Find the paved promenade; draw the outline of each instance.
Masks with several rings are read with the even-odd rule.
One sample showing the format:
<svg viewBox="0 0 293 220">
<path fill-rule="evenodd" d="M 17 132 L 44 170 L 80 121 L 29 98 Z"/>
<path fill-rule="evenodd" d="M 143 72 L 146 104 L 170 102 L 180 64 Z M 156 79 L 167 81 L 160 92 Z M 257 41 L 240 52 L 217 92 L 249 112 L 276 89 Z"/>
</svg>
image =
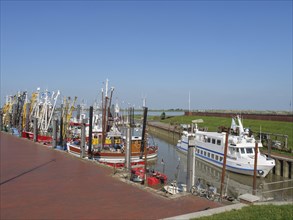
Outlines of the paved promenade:
<svg viewBox="0 0 293 220">
<path fill-rule="evenodd" d="M 174 199 L 168 199 L 123 182 L 116 178 L 112 178 L 112 169 L 84 160 L 72 156 L 67 153 L 52 149 L 40 144 L 31 142 L 31 141 L 13 136 L 9 134 L 0 132 L 1 168 L 0 189 L 1 203 L 0 218 L 3 219 L 159 219 L 168 218 L 222 206 L 221 204 L 212 202 L 205 199 L 192 196 L 187 196 Z"/>
</svg>

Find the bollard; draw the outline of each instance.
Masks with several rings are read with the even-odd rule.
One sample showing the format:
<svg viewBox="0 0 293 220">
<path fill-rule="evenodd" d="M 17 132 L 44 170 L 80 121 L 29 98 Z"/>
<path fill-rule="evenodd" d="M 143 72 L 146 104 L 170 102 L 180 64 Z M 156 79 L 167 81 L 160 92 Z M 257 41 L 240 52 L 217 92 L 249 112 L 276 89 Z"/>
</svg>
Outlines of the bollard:
<svg viewBox="0 0 293 220">
<path fill-rule="evenodd" d="M 33 119 L 33 134 L 34 136 L 33 141 L 36 142 L 38 141 L 38 127 L 37 129 L 38 124 L 38 120 L 35 116 Z"/>
<path fill-rule="evenodd" d="M 188 139 L 188 145 L 187 162 L 187 190 L 189 193 L 192 187 L 195 183 L 194 184 L 195 170 L 195 140 L 193 136 L 189 136 Z"/>
<path fill-rule="evenodd" d="M 52 123 L 53 123 L 52 127 L 53 125 L 53 132 L 52 136 L 53 134 L 52 141 L 52 147 L 55 148 L 57 147 L 57 123 L 58 125 L 57 121 L 58 123 L 57 119 L 54 119 Z"/>
</svg>

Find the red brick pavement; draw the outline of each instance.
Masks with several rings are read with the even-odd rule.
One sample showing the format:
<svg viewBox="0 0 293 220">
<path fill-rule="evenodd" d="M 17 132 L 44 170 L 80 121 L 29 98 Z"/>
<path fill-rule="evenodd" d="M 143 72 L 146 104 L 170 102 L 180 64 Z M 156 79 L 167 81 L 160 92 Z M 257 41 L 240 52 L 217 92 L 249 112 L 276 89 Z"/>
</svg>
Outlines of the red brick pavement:
<svg viewBox="0 0 293 220">
<path fill-rule="evenodd" d="M 1 219 L 159 219 L 194 212 L 208 208 L 218 207 L 222 204 L 212 202 L 202 198 L 198 198 L 194 196 L 187 196 L 175 199 L 167 199 L 163 197 L 123 182 L 111 176 L 112 170 L 106 167 L 100 166 L 90 162 L 76 158 L 70 155 L 24 139 L 13 136 L 9 134 L 0 132 L 1 166 L 1 183 L 0 187 L 1 203 Z"/>
</svg>

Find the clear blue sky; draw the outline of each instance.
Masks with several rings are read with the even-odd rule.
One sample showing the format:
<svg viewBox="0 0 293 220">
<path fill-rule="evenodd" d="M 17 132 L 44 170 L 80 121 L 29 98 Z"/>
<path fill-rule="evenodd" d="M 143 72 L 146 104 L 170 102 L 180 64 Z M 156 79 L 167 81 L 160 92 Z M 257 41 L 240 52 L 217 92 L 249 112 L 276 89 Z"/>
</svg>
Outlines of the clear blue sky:
<svg viewBox="0 0 293 220">
<path fill-rule="evenodd" d="M 79 102 L 84 98 L 89 106 L 99 95 L 102 84 L 107 77 L 110 81 L 110 85 L 115 87 L 114 98 L 138 107 L 142 104 L 142 97 L 146 97 L 149 109 L 188 108 L 188 97 L 190 91 L 191 109 L 232 109 L 255 110 L 289 110 L 292 99 L 292 1 L 114 1 L 1 1 L 1 107 L 6 96 L 25 90 L 30 93 L 38 88 L 53 90 L 59 89 L 63 96 L 78 96 Z"/>
</svg>

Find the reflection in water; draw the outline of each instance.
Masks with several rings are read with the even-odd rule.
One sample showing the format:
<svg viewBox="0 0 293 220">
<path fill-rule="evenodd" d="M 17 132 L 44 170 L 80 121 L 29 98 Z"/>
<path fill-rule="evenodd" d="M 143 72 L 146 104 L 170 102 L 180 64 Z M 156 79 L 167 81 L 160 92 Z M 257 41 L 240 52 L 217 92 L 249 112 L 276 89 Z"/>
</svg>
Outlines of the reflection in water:
<svg viewBox="0 0 293 220">
<path fill-rule="evenodd" d="M 168 177 L 168 181 L 176 180 L 180 182 L 186 183 L 187 169 L 187 155 L 176 150 L 175 143 L 168 143 L 169 141 L 159 138 L 152 134 L 154 136 L 152 141 L 154 141 L 159 147 L 158 156 L 157 160 L 150 162 L 149 164 L 151 168 L 165 173 Z M 253 177 L 245 175 L 238 174 L 226 171 L 225 186 L 224 191 L 230 196 L 237 198 L 239 195 L 247 193 L 252 193 Z M 196 158 L 196 162 L 195 179 L 200 178 L 206 183 L 212 184 L 217 188 L 219 193 L 221 178 L 221 169 Z M 286 183 L 274 184 L 269 184 L 273 182 L 285 180 L 283 177 L 277 176 L 272 174 L 268 174 L 266 178 L 257 178 L 257 184 L 258 194 L 260 197 L 262 185 L 264 191 L 279 189 L 282 187 L 292 187 L 292 180 Z M 266 197 L 273 197 L 276 199 L 281 199 L 292 198 L 292 190 L 285 191 L 287 192 L 280 191 L 269 194 L 265 194 Z"/>
</svg>

